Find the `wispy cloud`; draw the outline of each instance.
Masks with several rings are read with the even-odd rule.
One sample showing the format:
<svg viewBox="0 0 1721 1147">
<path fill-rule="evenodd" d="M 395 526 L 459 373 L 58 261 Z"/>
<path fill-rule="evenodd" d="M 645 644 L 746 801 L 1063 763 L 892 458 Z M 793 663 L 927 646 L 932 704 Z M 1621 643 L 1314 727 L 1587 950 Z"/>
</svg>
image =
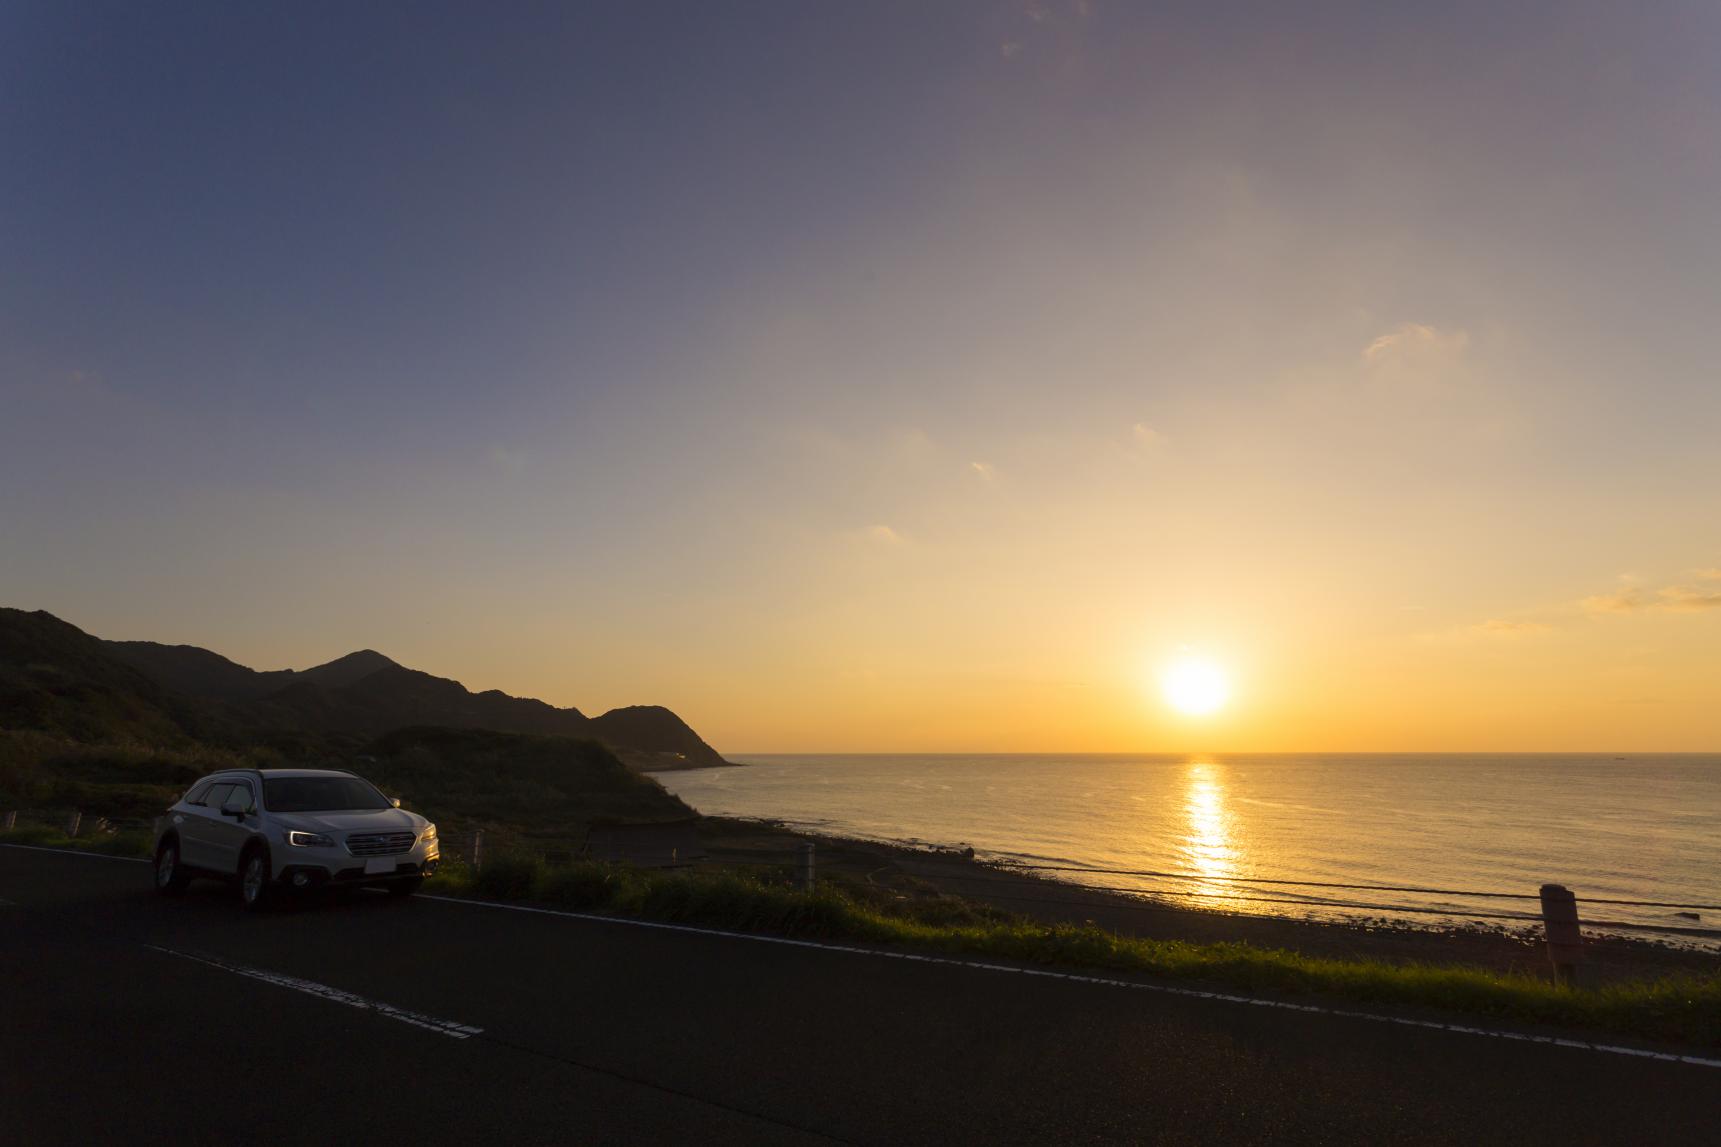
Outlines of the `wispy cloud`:
<svg viewBox="0 0 1721 1147">
<path fill-rule="evenodd" d="M 982 480 L 989 483 L 995 481 L 998 475 L 996 468 L 993 464 L 982 461 L 974 461 L 969 464 L 969 469 Z"/>
<path fill-rule="evenodd" d="M 1671 586 L 1660 591 L 1659 600 L 1659 607 L 1666 610 L 1680 612 L 1693 612 L 1721 608 L 1721 590 L 1710 588 L 1698 588 L 1686 586 Z"/>
<path fill-rule="evenodd" d="M 1689 613 L 1721 608 L 1721 588 L 1672 585 L 1650 594 L 1634 587 L 1628 587 L 1614 593 L 1585 597 L 1580 604 L 1584 611 L 1593 614 L 1623 614 L 1652 611 Z M 1698 576 L 1707 577 L 1709 571 L 1704 571 Z"/>
<path fill-rule="evenodd" d="M 1469 345 L 1469 334 L 1462 329 L 1446 330 L 1422 323 L 1406 323 L 1394 330 L 1378 336 L 1364 350 L 1362 356 L 1367 365 L 1378 368 L 1409 365 L 1443 359 L 1455 359 L 1463 355 Z"/>
<path fill-rule="evenodd" d="M 1460 329 L 1445 329 L 1421 323 L 1408 323 L 1377 337 L 1364 348 L 1361 354 L 1364 375 L 1370 386 L 1378 392 L 1428 396 L 1439 394 L 1451 395 L 1462 388 L 1471 368 L 1467 352 L 1470 345 L 1469 333 Z"/>
<path fill-rule="evenodd" d="M 1624 613 L 1633 612 L 1647 607 L 1650 603 L 1641 590 L 1634 588 L 1627 588 L 1614 593 L 1588 596 L 1581 600 L 1580 605 L 1583 610 L 1591 614 Z"/>
<path fill-rule="evenodd" d="M 1517 638 L 1551 631 L 1554 627 L 1546 623 L 1527 621 L 1517 621 L 1502 619 L 1490 619 L 1469 628 L 1480 636 L 1507 638 Z"/>
<path fill-rule="evenodd" d="M 1423 640 L 1437 643 L 1450 644 L 1484 641 L 1514 641 L 1554 631 L 1556 627 L 1544 622 L 1502 619 L 1495 618 L 1453 629 L 1421 635 Z"/>
<path fill-rule="evenodd" d="M 998 29 L 1000 57 L 1007 62 L 1029 63 L 1054 74 L 1078 71 L 1082 65 L 1086 28 L 1093 9 L 1088 0 L 1028 0 L 1003 11 L 1003 26 Z"/>
<path fill-rule="evenodd" d="M 864 532 L 867 539 L 880 545 L 897 546 L 905 543 L 904 537 L 889 525 L 883 524 L 875 524 L 867 528 Z"/>
<path fill-rule="evenodd" d="M 1165 434 L 1145 422 L 1136 422 L 1131 429 L 1131 436 L 1135 443 L 1143 449 L 1156 449 L 1164 445 L 1167 441 Z"/>
</svg>

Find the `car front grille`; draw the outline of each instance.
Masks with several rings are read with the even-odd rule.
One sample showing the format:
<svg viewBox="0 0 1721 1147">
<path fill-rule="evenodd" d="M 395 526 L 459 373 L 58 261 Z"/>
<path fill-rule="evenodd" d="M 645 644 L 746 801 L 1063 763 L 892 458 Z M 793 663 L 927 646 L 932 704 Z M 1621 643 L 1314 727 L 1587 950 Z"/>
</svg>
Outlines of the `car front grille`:
<svg viewBox="0 0 1721 1147">
<path fill-rule="evenodd" d="M 357 857 L 369 857 L 393 855 L 410 851 L 416 841 L 416 834 L 410 831 L 354 834 L 347 837 L 347 848 L 350 855 Z"/>
</svg>

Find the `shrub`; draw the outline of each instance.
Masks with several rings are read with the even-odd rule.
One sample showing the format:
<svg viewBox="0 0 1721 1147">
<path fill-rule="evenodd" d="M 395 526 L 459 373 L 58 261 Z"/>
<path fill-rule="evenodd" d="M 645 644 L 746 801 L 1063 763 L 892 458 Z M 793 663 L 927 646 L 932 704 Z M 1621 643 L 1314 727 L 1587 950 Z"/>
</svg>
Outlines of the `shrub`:
<svg viewBox="0 0 1721 1147">
<path fill-rule="evenodd" d="M 572 908 L 585 909 L 606 906 L 619 896 L 627 874 L 614 866 L 587 861 L 547 869 L 534 888 L 537 898 Z"/>
<path fill-rule="evenodd" d="M 475 890 L 483 895 L 501 899 L 519 899 L 528 896 L 544 873 L 545 867 L 541 859 L 534 855 L 519 853 L 501 853 L 491 858 L 477 873 L 474 882 Z"/>
</svg>

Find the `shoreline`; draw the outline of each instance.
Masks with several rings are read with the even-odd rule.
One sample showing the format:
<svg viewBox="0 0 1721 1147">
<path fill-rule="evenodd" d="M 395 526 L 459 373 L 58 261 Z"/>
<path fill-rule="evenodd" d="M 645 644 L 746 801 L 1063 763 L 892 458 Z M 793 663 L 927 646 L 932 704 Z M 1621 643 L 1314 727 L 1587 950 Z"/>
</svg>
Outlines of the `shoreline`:
<svg viewBox="0 0 1721 1147">
<path fill-rule="evenodd" d="M 773 819 L 700 816 L 700 835 L 714 864 L 788 864 L 793 846 L 812 842 L 818 874 L 882 887 L 904 897 L 954 896 L 1047 924 L 1093 924 L 1120 935 L 1200 943 L 1233 942 L 1338 959 L 1376 959 L 1399 964 L 1460 964 L 1547 978 L 1550 967 L 1539 923 L 1513 927 L 1485 923 L 1416 925 L 1394 919 L 1361 916 L 1344 921 L 1199 908 L 1144 894 L 1098 891 L 1071 882 L 1048 879 L 975 857 L 972 850 L 858 839 L 792 827 Z M 1588 976 L 1597 984 L 1650 979 L 1679 971 L 1712 973 L 1721 968 L 1721 945 L 1711 939 L 1704 947 L 1585 931 Z"/>
<path fill-rule="evenodd" d="M 681 758 L 664 759 L 665 754 L 605 746 L 620 760 L 632 770 L 648 777 L 657 774 L 715 769 L 747 767 L 745 762 L 737 762 L 724 759 L 714 763 L 693 761 Z"/>
</svg>

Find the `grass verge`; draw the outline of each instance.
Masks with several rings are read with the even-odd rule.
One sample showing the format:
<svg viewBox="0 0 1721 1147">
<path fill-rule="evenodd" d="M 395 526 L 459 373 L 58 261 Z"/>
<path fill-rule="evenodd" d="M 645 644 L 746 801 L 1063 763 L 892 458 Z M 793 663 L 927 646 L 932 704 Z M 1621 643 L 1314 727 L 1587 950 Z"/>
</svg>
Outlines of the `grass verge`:
<svg viewBox="0 0 1721 1147">
<path fill-rule="evenodd" d="M 1676 974 L 1657 980 L 1576 991 L 1531 977 L 1463 966 L 1339 960 L 1238 943 L 1195 943 L 1120 936 L 1094 926 L 1050 925 L 952 897 L 903 901 L 870 886 L 825 882 L 813 894 L 796 891 L 787 877 L 717 868 L 658 871 L 585 862 L 550 867 L 536 857 L 498 855 L 476 875 L 460 863 L 446 863 L 425 888 L 441 894 L 534 902 L 621 916 L 799 937 L 896 945 L 957 955 L 997 957 L 1028 963 L 1130 971 L 1276 994 L 1315 995 L 1531 1023 L 1576 1027 L 1707 1046 L 1721 1045 L 1721 974 Z"/>
<path fill-rule="evenodd" d="M 77 837 L 68 837 L 61 831 L 43 826 L 27 826 L 0 833 L 0 843 L 4 843 L 89 851 L 109 855 L 150 858 L 152 838 L 148 832 L 137 830 L 95 834 Z"/>
</svg>

